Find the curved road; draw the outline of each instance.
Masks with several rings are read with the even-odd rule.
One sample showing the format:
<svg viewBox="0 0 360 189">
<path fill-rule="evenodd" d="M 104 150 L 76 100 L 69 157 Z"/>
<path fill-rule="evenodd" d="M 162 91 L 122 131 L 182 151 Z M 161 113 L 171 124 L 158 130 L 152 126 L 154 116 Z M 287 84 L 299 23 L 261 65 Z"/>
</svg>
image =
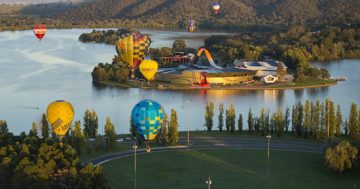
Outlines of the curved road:
<svg viewBox="0 0 360 189">
<path fill-rule="evenodd" d="M 192 137 L 189 146 L 184 145 L 180 146 L 162 147 L 152 148 L 150 152 L 156 152 L 173 151 L 195 149 L 267 149 L 267 139 L 262 138 L 242 137 Z M 301 141 L 281 140 L 283 139 L 272 138 L 270 142 L 270 149 L 273 150 L 301 151 L 305 152 L 322 153 L 326 147 L 331 145 L 327 143 L 307 140 Z M 119 158 L 133 155 L 134 153 L 132 149 L 127 151 L 117 152 L 96 157 L 90 160 L 94 165 L 100 165 L 109 161 Z M 180 138 L 179 144 L 186 144 L 187 142 L 186 138 Z M 141 154 L 146 153 L 145 149 L 139 149 L 136 153 Z M 127 142 L 130 143 L 135 143 L 133 142 Z"/>
</svg>

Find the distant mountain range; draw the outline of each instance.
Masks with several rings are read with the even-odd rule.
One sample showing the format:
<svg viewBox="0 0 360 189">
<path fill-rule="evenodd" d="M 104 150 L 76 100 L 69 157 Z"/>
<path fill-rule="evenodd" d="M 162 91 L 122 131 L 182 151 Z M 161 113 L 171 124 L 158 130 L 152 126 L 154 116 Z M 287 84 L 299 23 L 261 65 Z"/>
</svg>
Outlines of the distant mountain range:
<svg viewBox="0 0 360 189">
<path fill-rule="evenodd" d="M 77 3 L 85 1 L 83 0 L 0 0 L 0 4 L 32 4 L 49 3 L 61 2 L 72 3 Z"/>
<path fill-rule="evenodd" d="M 360 22 L 360 0 L 220 0 L 221 7 L 218 15 L 214 15 L 211 10 L 211 0 L 97 0 L 94 2 L 88 3 L 60 15 L 58 17 L 67 20 L 85 21 L 117 19 L 135 20 L 144 23 L 154 23 L 168 25 L 177 25 L 186 23 L 187 20 L 191 18 L 196 20 L 198 24 L 211 27 L 238 25 L 280 24 L 326 24 L 349 23 Z"/>
</svg>

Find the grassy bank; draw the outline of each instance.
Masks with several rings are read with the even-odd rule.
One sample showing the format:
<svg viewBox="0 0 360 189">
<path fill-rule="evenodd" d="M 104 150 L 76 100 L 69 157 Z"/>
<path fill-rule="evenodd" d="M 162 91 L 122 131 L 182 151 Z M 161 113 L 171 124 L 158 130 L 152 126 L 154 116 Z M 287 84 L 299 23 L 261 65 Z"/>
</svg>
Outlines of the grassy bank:
<svg viewBox="0 0 360 189">
<path fill-rule="evenodd" d="M 317 153 L 292 152 L 282 151 L 271 151 L 271 157 L 268 168 L 266 154 L 266 150 L 206 150 L 202 151 L 185 151 L 154 153 L 145 154 L 137 156 L 137 188 L 171 188 L 175 189 L 192 188 L 206 188 L 206 180 L 210 175 L 212 182 L 211 188 L 275 188 L 292 188 L 290 189 L 301 188 L 353 188 L 354 184 L 360 185 L 360 171 L 350 171 L 342 174 L 338 174 L 327 169 L 324 165 L 323 154 Z M 133 157 L 130 156 L 108 162 L 104 164 L 104 173 L 109 182 L 111 188 L 130 188 L 134 187 Z"/>
<path fill-rule="evenodd" d="M 301 82 L 291 83 L 284 83 L 284 82 L 272 84 L 262 85 L 228 85 L 212 87 L 208 87 L 205 89 L 213 90 L 256 90 L 275 89 L 273 90 L 280 89 L 295 89 L 310 88 L 314 88 L 328 86 L 332 86 L 337 84 L 337 81 L 332 79 L 328 80 L 320 79 L 310 79 Z M 106 81 L 102 81 L 96 85 L 107 86 L 125 88 L 135 88 L 152 89 L 175 90 L 189 90 L 204 89 L 200 87 L 194 87 L 190 85 L 181 85 L 165 83 L 153 81 L 149 83 L 145 81 L 132 81 L 122 82 Z"/>
</svg>

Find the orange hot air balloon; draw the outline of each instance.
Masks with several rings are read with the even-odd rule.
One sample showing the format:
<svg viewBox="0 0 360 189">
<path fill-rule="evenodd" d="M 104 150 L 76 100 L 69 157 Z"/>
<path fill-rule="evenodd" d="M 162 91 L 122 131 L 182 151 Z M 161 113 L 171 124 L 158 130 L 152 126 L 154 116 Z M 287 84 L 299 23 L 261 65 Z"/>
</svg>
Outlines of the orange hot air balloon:
<svg viewBox="0 0 360 189">
<path fill-rule="evenodd" d="M 36 37 L 40 40 L 45 36 L 47 30 L 45 25 L 41 24 L 38 24 L 37 26 L 36 24 L 33 30 L 34 33 Z"/>
</svg>

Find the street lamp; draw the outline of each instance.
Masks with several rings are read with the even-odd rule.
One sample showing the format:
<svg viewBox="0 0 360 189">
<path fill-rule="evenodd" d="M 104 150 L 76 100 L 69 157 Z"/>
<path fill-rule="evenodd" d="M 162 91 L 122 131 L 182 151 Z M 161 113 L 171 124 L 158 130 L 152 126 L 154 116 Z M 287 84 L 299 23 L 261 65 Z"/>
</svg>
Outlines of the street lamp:
<svg viewBox="0 0 360 189">
<path fill-rule="evenodd" d="M 136 189 L 136 166 L 137 168 L 136 164 L 137 166 L 136 161 L 136 151 L 138 147 L 136 144 L 136 142 L 132 147 L 134 150 L 134 188 Z"/>
<path fill-rule="evenodd" d="M 270 143 L 271 135 L 268 134 L 266 137 L 268 140 L 268 144 L 267 157 L 268 161 L 267 166 L 267 175 L 269 175 L 269 165 L 270 151 Z"/>
<path fill-rule="evenodd" d="M 208 179 L 206 182 L 207 185 L 208 183 L 208 189 L 210 189 L 212 182 L 209 176 Z"/>
<path fill-rule="evenodd" d="M 267 153 L 268 151 L 267 156 L 269 160 L 270 155 L 270 151 L 269 153 L 270 147 L 270 143 L 271 135 L 267 135 L 266 137 L 268 140 L 268 148 Z"/>
</svg>

